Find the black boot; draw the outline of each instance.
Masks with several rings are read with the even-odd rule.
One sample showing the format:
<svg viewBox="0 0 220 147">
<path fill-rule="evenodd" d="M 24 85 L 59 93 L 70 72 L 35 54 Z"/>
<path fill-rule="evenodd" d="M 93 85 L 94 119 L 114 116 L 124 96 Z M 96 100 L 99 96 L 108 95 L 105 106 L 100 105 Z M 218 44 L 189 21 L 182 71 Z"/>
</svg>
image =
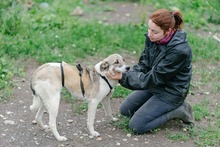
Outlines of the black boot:
<svg viewBox="0 0 220 147">
<path fill-rule="evenodd" d="M 185 102 L 182 105 L 172 111 L 171 111 L 166 114 L 169 121 L 170 120 L 176 118 L 180 119 L 186 124 L 193 125 L 194 123 L 194 118 L 191 105 L 189 103 Z"/>
</svg>

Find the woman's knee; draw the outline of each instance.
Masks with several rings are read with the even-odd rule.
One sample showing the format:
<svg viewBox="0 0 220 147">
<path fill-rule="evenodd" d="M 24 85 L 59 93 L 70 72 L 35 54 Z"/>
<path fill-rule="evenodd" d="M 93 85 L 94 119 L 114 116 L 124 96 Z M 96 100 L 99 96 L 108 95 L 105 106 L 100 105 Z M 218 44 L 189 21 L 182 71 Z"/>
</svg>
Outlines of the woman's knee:
<svg viewBox="0 0 220 147">
<path fill-rule="evenodd" d="M 126 116 L 131 117 L 132 115 L 129 109 L 129 108 L 124 105 L 121 105 L 119 109 L 120 113 L 124 116 Z"/>
<path fill-rule="evenodd" d="M 122 115 L 125 116 L 132 117 L 137 108 L 136 107 L 132 101 L 131 98 L 126 98 L 122 103 L 120 106 L 119 110 Z"/>
<path fill-rule="evenodd" d="M 129 123 L 129 127 L 134 133 L 139 134 L 143 134 L 148 132 L 148 130 L 146 130 L 145 125 L 147 124 L 139 123 L 141 122 L 131 120 Z"/>
<path fill-rule="evenodd" d="M 141 134 L 143 134 L 148 132 L 152 129 L 153 125 L 152 127 L 152 122 L 155 118 L 153 116 L 146 114 L 144 114 L 136 112 L 132 117 L 129 123 L 129 125 L 130 129 L 134 131 L 134 133 Z"/>
</svg>

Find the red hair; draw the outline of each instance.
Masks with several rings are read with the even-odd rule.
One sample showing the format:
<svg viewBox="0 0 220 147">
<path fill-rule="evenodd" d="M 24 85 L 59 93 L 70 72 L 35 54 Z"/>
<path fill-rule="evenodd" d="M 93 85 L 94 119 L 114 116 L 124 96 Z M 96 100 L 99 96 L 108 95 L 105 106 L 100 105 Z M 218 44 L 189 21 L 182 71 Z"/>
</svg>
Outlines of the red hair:
<svg viewBox="0 0 220 147">
<path fill-rule="evenodd" d="M 181 12 L 179 10 L 171 11 L 170 11 L 166 9 L 160 9 L 154 12 L 150 15 L 150 19 L 165 32 L 169 30 L 169 28 L 176 30 L 181 30 L 183 27 L 183 22 L 184 24 Z"/>
</svg>

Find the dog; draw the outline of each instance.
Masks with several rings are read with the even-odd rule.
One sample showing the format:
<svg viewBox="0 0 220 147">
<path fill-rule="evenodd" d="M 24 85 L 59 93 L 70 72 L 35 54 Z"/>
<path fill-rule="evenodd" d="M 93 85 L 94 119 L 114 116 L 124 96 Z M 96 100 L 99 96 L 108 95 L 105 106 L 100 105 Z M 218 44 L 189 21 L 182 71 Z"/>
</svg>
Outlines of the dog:
<svg viewBox="0 0 220 147">
<path fill-rule="evenodd" d="M 31 78 L 30 85 L 31 89 L 33 93 L 33 103 L 30 107 L 32 112 L 36 113 L 35 120 L 39 126 L 43 129 L 50 129 L 50 130 L 58 141 L 65 141 L 68 139 L 64 136 L 60 136 L 57 130 L 56 122 L 56 118 L 58 114 L 59 105 L 60 101 L 60 94 L 63 86 L 70 92 L 72 96 L 88 101 L 87 126 L 91 136 L 101 136 L 98 132 L 94 130 L 94 124 L 97 107 L 100 102 L 102 102 L 106 116 L 110 117 L 114 121 L 117 119 L 112 116 L 112 110 L 110 104 L 110 98 L 114 92 L 114 88 L 118 81 L 114 80 L 111 80 L 106 77 L 106 73 L 115 71 L 123 73 L 129 70 L 129 66 L 125 62 L 121 55 L 117 54 L 113 54 L 98 63 L 94 66 L 90 66 L 83 68 L 79 64 L 76 66 L 71 65 L 64 62 L 58 63 L 47 63 L 40 66 L 33 74 Z M 42 118 L 45 111 L 49 114 L 49 125 L 43 125 Z"/>
</svg>

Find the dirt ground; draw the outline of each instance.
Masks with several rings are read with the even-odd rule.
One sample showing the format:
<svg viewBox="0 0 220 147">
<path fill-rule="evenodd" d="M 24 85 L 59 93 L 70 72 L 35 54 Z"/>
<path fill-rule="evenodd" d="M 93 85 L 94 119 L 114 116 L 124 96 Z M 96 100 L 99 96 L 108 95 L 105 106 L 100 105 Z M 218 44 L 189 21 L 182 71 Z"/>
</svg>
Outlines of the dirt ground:
<svg viewBox="0 0 220 147">
<path fill-rule="evenodd" d="M 61 102 L 58 116 L 57 120 L 58 124 L 58 130 L 60 134 L 66 136 L 69 140 L 65 142 L 57 142 L 51 132 L 47 132 L 40 130 L 38 126 L 32 123 L 34 119 L 34 115 L 29 109 L 29 107 L 32 103 L 32 93 L 29 86 L 30 82 L 29 82 L 32 72 L 37 68 L 38 64 L 34 61 L 31 60 L 26 67 L 26 74 L 25 78 L 18 78 L 14 79 L 17 86 L 13 95 L 9 102 L 5 103 L 0 103 L 0 146 L 5 147 L 26 147 L 30 146 L 33 147 L 37 146 L 46 147 L 44 146 L 53 147 L 65 146 L 70 147 L 79 147 L 90 146 L 88 147 L 107 146 L 111 147 L 118 146 L 135 146 L 133 147 L 142 146 L 152 146 L 157 147 L 166 146 L 184 147 L 186 146 L 191 147 L 195 146 L 193 141 L 181 142 L 182 141 L 173 142 L 166 138 L 166 128 L 168 128 L 174 132 L 177 132 L 181 130 L 181 124 L 177 124 L 172 122 L 166 124 L 158 133 L 154 134 L 151 133 L 143 135 L 134 135 L 128 134 L 122 130 L 114 127 L 107 119 L 102 108 L 99 108 L 96 115 L 95 128 L 102 136 L 99 138 L 90 138 L 88 132 L 86 125 L 86 118 L 87 120 L 86 112 L 79 114 L 73 111 L 70 104 L 66 102 L 65 98 L 62 98 Z M 112 99 L 111 104 L 115 115 L 119 114 L 118 113 L 119 106 L 123 99 L 120 98 L 116 99 Z M 48 116 L 45 116 L 43 120 L 48 121 Z"/>
<path fill-rule="evenodd" d="M 41 131 L 38 126 L 32 123 L 34 117 L 29 108 L 32 103 L 32 93 L 29 86 L 30 82 L 29 81 L 32 73 L 39 65 L 34 60 L 29 60 L 25 63 L 29 63 L 25 67 L 26 76 L 24 78 L 18 77 L 13 80 L 17 85 L 11 99 L 6 103 L 0 103 L 0 146 L 5 147 L 33 147 L 37 146 L 46 147 L 83 147 L 87 146 L 92 147 L 106 146 L 113 147 L 118 146 L 135 147 L 139 146 L 168 147 L 186 147 L 184 146 L 192 147 L 196 146 L 193 140 L 189 139 L 187 142 L 178 141 L 174 141 L 167 139 L 168 133 L 176 133 L 181 130 L 181 123 L 170 121 L 157 132 L 155 133 L 149 133 L 142 135 L 131 135 L 113 126 L 107 119 L 102 108 L 98 109 L 96 116 L 95 129 L 101 134 L 100 138 L 90 138 L 88 132 L 86 125 L 86 118 L 87 120 L 86 112 L 78 114 L 73 111 L 70 104 L 63 98 L 61 101 L 59 112 L 57 120 L 58 124 L 58 130 L 62 136 L 63 135 L 67 137 L 69 141 L 63 142 L 57 142 L 51 132 Z M 111 3 L 110 6 L 115 8 L 115 11 L 105 13 L 105 22 L 111 23 L 123 19 L 124 24 L 136 18 L 134 11 L 137 9 L 137 4 L 129 3 L 118 5 L 115 3 Z M 187 99 L 189 101 L 193 104 L 201 100 L 202 100 L 203 94 L 201 91 L 208 87 L 201 87 L 194 92 L 194 95 L 189 95 Z M 123 99 L 119 98 L 117 99 L 112 99 L 112 107 L 115 115 L 118 114 L 118 108 Z M 132 64 L 136 62 L 134 58 L 130 57 L 130 61 Z M 113 16 L 118 16 L 118 20 L 112 20 Z M 195 125 L 199 125 L 204 122 L 200 122 Z M 84 15 L 85 18 L 88 18 L 88 15 Z M 213 95 L 210 97 L 214 97 L 217 95 Z M 44 119 L 47 120 L 47 115 Z"/>
</svg>

